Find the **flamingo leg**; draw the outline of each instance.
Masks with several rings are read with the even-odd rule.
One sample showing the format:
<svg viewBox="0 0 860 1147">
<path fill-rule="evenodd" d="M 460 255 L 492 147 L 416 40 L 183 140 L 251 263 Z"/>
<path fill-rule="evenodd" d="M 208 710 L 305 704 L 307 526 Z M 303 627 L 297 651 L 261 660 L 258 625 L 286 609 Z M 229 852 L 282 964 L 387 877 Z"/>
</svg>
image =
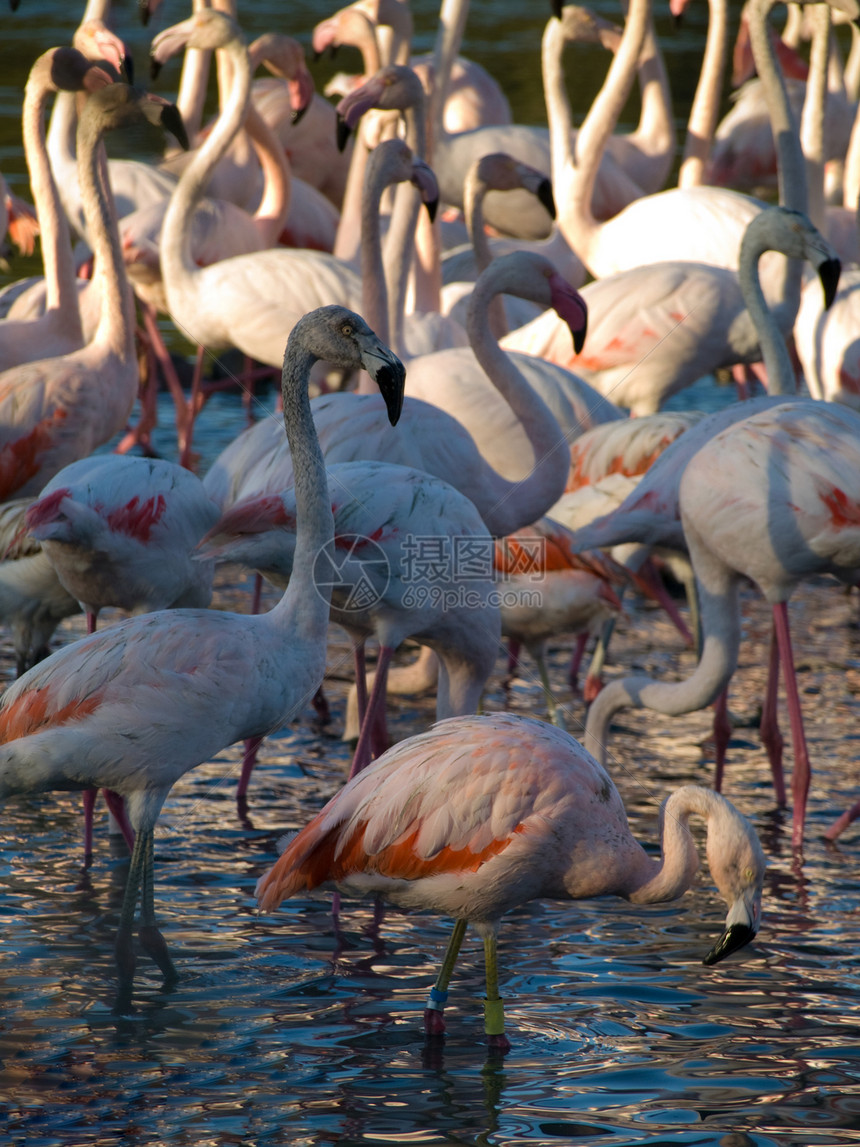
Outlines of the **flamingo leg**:
<svg viewBox="0 0 860 1147">
<path fill-rule="evenodd" d="M 485 1029 L 488 1045 L 498 1052 L 505 1053 L 510 1050 L 511 1045 L 505 1033 L 503 1002 L 498 990 L 497 942 L 495 929 L 488 929 L 484 934 L 484 943 L 486 978 L 486 997 L 484 1002 L 485 1018 Z"/>
<path fill-rule="evenodd" d="M 259 748 L 264 739 L 263 735 L 246 739 L 244 746 L 242 768 L 236 794 L 237 803 L 245 802 L 250 778 L 256 763 Z"/>
<path fill-rule="evenodd" d="M 767 683 L 762 712 L 760 735 L 768 753 L 772 774 L 774 789 L 778 807 L 785 807 L 786 801 L 784 774 L 782 762 L 784 742 L 778 724 L 778 691 L 780 650 L 775 625 L 772 633 Z"/>
<path fill-rule="evenodd" d="M 380 706 L 384 707 L 386 703 L 386 687 L 388 670 L 394 650 L 390 647 L 381 644 L 375 680 L 362 724 L 349 775 L 349 780 L 368 765 L 373 758 L 371 745 L 374 732 L 375 715 Z"/>
<path fill-rule="evenodd" d="M 134 849 L 135 834 L 126 814 L 124 801 L 119 795 L 111 790 L 103 789 L 102 792 L 110 814 L 113 818 L 118 829 L 122 834 L 130 851 Z"/>
<path fill-rule="evenodd" d="M 156 923 L 154 904 L 154 834 L 151 830 L 147 835 L 141 879 L 141 916 L 139 934 L 141 945 L 158 966 L 164 977 L 166 983 L 173 983 L 178 977 L 163 936 Z"/>
<path fill-rule="evenodd" d="M 540 678 L 546 699 L 548 714 L 552 724 L 562 729 L 566 728 L 561 710 L 553 694 L 545 661 L 542 650 L 536 658 Z"/>
<path fill-rule="evenodd" d="M 856 819 L 860 816 L 860 801 L 858 801 L 844 812 L 824 834 L 826 840 L 833 841 Z"/>
<path fill-rule="evenodd" d="M 84 817 L 84 869 L 91 866 L 93 855 L 93 824 L 94 808 L 98 792 L 97 788 L 86 788 L 82 794 Z"/>
<path fill-rule="evenodd" d="M 458 919 L 455 923 L 435 984 L 430 993 L 427 1007 L 424 1012 L 424 1027 L 427 1035 L 442 1035 L 445 1031 L 443 1011 L 447 998 L 449 985 L 466 930 L 466 920 Z"/>
<path fill-rule="evenodd" d="M 811 770 L 794 666 L 787 609 L 787 602 L 778 602 L 773 607 L 776 636 L 782 661 L 794 753 L 794 764 L 792 776 L 793 811 L 792 846 L 796 849 L 802 848 L 806 806 L 811 777 Z"/>
<path fill-rule="evenodd" d="M 584 700 L 588 703 L 594 700 L 600 691 L 602 684 L 601 677 L 609 645 L 615 626 L 615 617 L 610 617 L 604 624 L 594 650 L 584 684 L 583 693 Z"/>
<path fill-rule="evenodd" d="M 578 677 L 588 639 L 589 634 L 585 631 L 577 635 L 575 648 L 573 652 L 568 670 L 568 679 L 571 692 L 575 694 L 578 688 Z"/>
<path fill-rule="evenodd" d="M 118 993 L 115 1011 L 122 1014 L 130 1010 L 133 981 L 136 960 L 134 952 L 132 932 L 138 898 L 141 886 L 142 874 L 146 860 L 147 838 L 152 839 L 152 829 L 137 832 L 128 872 L 115 945 L 115 956 L 118 973 Z"/>
<path fill-rule="evenodd" d="M 511 637 L 508 642 L 508 655 L 507 672 L 509 677 L 512 677 L 517 671 L 519 664 L 520 642 Z"/>
<path fill-rule="evenodd" d="M 714 724 L 715 766 L 714 789 L 717 793 L 721 791 L 727 747 L 732 731 L 732 726 L 728 716 L 728 688 L 722 690 L 714 704 Z"/>
<path fill-rule="evenodd" d="M 367 690 L 366 671 L 365 642 L 363 638 L 359 643 L 355 644 L 354 653 L 356 696 L 359 725 L 360 729 L 363 725 L 367 709 Z"/>
</svg>

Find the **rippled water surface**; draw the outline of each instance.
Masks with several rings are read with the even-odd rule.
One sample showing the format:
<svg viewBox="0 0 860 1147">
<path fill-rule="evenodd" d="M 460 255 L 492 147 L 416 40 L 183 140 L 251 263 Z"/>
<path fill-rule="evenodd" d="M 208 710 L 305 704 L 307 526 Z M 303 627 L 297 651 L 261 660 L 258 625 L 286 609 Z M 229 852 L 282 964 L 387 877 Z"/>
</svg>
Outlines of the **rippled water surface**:
<svg viewBox="0 0 860 1147">
<path fill-rule="evenodd" d="M 764 683 L 769 620 L 763 603 L 747 593 L 745 639 L 730 702 L 735 728 L 724 791 L 756 824 L 769 860 L 761 935 L 750 947 L 709 970 L 700 961 L 721 929 L 725 910 L 704 870 L 692 891 L 674 904 L 640 908 L 616 900 L 531 904 L 509 915 L 501 932 L 502 985 L 513 1049 L 503 1061 L 486 1055 L 482 1027 L 483 961 L 479 943 L 468 937 L 453 981 L 446 1043 L 428 1048 L 422 1035 L 421 1012 L 447 941 L 448 921 L 346 901 L 335 925 L 328 896 L 295 898 L 270 917 L 255 915 L 254 881 L 274 857 L 278 836 L 303 824 L 342 783 L 350 754 L 339 738 L 350 659 L 346 643 L 333 634 L 329 664 L 330 727 L 319 728 L 311 710 L 264 746 L 244 817 L 233 799 L 241 751 L 234 745 L 184 778 L 165 806 L 156 840 L 156 907 L 181 980 L 168 992 L 145 955 L 139 961 L 133 1015 L 114 1015 L 113 941 L 128 859 L 100 821 L 94 865 L 82 876 L 79 798 L 58 794 L 11 801 L 4 807 L 0 845 L 0 1141 L 36 1147 L 141 1143 L 163 1144 L 721 1144 L 725 1147 L 834 1144 L 860 1141 L 860 1021 L 858 1015 L 860 928 L 859 821 L 832 847 L 819 835 L 858 793 L 860 646 L 856 600 L 822 581 L 798 592 L 792 605 L 800 680 L 814 770 L 804 857 L 791 856 L 789 818 L 776 811 L 756 724 Z M 713 763 L 709 713 L 675 719 L 625 712 L 613 732 L 611 767 L 638 839 L 655 847 L 658 803 L 678 783 L 709 780 Z M 610 675 L 638 667 L 662 678 L 689 673 L 693 658 L 660 615 L 634 602 L 619 628 Z M 2 31 L 28 55 L 50 44 L 47 27 L 71 28 L 77 6 L 24 0 L 17 16 L 2 12 Z M 479 25 L 513 56 L 543 18 L 512 3 L 475 5 Z M 484 705 L 541 716 L 544 700 L 529 662 L 506 692 L 502 651 Z M 206 407 L 197 440 L 203 469 L 243 423 L 239 399 L 227 394 Z M 393 700 L 392 734 L 399 737 L 422 731 L 432 719 L 432 702 Z M 552 677 L 575 733 L 584 708 L 564 687 L 569 645 L 561 640 L 552 657 Z M 217 604 L 245 609 L 247 584 L 230 568 L 221 576 Z M 12 72 L 4 76 L 4 157 L 11 157 Z M 685 401 L 713 406 L 730 397 L 705 381 Z M 254 32 L 282 6 L 249 4 Z M 161 448 L 172 457 L 169 409 L 161 405 Z M 316 4 L 292 5 L 305 30 L 317 16 Z M 0 671 L 12 678 L 11 650 L 2 645 Z M 65 641 L 82 632 L 75 620 L 61 630 Z"/>
</svg>

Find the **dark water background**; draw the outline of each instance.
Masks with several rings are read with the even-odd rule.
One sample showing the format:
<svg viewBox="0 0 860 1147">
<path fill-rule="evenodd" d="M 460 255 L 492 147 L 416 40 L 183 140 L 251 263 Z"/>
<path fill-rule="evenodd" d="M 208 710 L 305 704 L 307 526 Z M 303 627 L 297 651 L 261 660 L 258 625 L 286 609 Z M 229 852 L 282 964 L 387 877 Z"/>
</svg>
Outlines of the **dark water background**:
<svg viewBox="0 0 860 1147">
<path fill-rule="evenodd" d="M 674 904 L 639 909 L 616 900 L 526 905 L 507 919 L 501 933 L 502 986 L 513 1050 L 503 1062 L 487 1058 L 482 1037 L 482 955 L 475 938 L 467 939 L 452 989 L 445 1048 L 426 1048 L 420 1016 L 446 942 L 449 921 L 388 911 L 380 924 L 368 905 L 346 902 L 336 930 L 326 897 L 290 900 L 272 917 L 257 917 L 252 892 L 282 833 L 301 826 L 342 783 L 350 755 L 339 739 L 350 652 L 333 633 L 328 686 L 333 724 L 321 730 L 310 711 L 264 745 L 245 817 L 237 815 L 234 794 L 240 751 L 235 745 L 184 778 L 166 804 L 156 841 L 157 910 L 182 979 L 168 993 L 147 958 L 140 960 L 133 1016 L 114 1016 L 112 944 L 128 859 L 99 823 L 93 870 L 82 879 L 79 800 L 61 793 L 12 801 L 3 808 L 0 855 L 0 1142 L 35 1147 L 130 1144 L 595 1144 L 706 1145 L 776 1147 L 860 1142 L 860 885 L 857 825 L 831 847 L 819 835 L 858 793 L 860 642 L 856 601 L 823 581 L 799 590 L 792 604 L 799 676 L 814 769 L 804 858 L 791 856 L 789 817 L 774 810 L 768 768 L 755 726 L 764 686 L 769 618 L 764 604 L 747 592 L 745 638 L 730 704 L 736 723 L 724 790 L 755 822 L 769 859 L 762 931 L 752 946 L 711 970 L 700 965 L 726 914 L 705 870 L 692 891 Z M 625 712 L 613 737 L 611 768 L 638 838 L 655 845 L 657 807 L 671 787 L 711 776 L 710 713 L 675 719 Z M 66 39 L 79 18 L 79 4 L 24 0 L 18 13 L 0 12 L 0 166 L 16 190 L 24 190 L 18 121 L 25 71 L 37 53 Z M 538 52 L 544 5 L 496 1 L 473 4 L 465 49 L 502 78 L 518 118 L 541 121 Z M 662 678 L 689 673 L 693 660 L 664 619 L 639 604 L 622 621 L 610 674 L 637 668 Z M 681 33 L 671 33 L 665 11 L 658 19 L 681 120 L 694 83 L 706 12 L 699 3 Z M 318 3 L 244 4 L 242 18 L 250 34 L 273 27 L 302 36 L 330 10 Z M 230 394 L 214 398 L 203 414 L 196 442 L 205 466 L 242 425 L 241 400 Z M 506 695 L 502 651 L 484 706 L 540 715 L 544 706 L 534 668 L 527 663 Z M 129 0 L 117 9 L 116 24 L 133 46 L 141 76 L 151 33 L 185 12 L 167 2 L 149 32 L 140 28 Z M 431 700 L 392 702 L 394 737 L 420 732 L 433 719 Z M 552 676 L 575 732 L 585 711 L 563 686 L 569 646 L 562 640 L 552 656 Z M 244 610 L 246 581 L 230 568 L 221 577 L 216 604 Z M 707 379 L 675 403 L 715 407 L 733 396 Z M 419 46 L 432 46 L 434 3 L 415 3 Z M 577 104 L 583 108 L 599 72 L 576 72 Z M 159 446 L 174 457 L 168 406 L 162 403 Z M 12 678 L 11 652 L 3 645 L 0 671 Z M 75 620 L 63 628 L 63 640 L 83 631 Z"/>
</svg>

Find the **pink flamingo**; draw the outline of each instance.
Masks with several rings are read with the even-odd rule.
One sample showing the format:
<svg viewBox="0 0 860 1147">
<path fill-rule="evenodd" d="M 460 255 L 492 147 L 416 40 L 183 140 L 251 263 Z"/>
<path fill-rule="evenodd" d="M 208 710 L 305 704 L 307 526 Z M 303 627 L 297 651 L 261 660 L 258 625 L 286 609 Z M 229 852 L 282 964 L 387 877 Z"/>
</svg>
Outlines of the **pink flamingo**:
<svg viewBox="0 0 860 1147">
<path fill-rule="evenodd" d="M 782 661 L 794 748 L 792 845 L 802 847 L 810 768 L 795 677 L 786 603 L 797 584 L 816 573 L 828 573 L 851 585 L 860 579 L 860 538 L 856 505 L 860 502 L 860 415 L 832 404 L 803 402 L 778 405 L 729 426 L 702 446 L 686 465 L 680 482 L 679 503 L 684 534 L 699 589 L 702 630 L 701 656 L 693 676 L 672 685 L 637 676 L 613 682 L 603 690 L 589 711 L 585 742 L 604 757 L 610 717 L 624 706 L 649 707 L 668 714 L 685 713 L 713 702 L 726 687 L 736 667 L 740 640 L 738 593 L 741 578 L 750 577 L 773 607 L 774 631 L 768 687 L 762 719 L 762 736 L 773 760 L 781 757 L 780 735 L 776 723 L 777 670 Z"/>
<path fill-rule="evenodd" d="M 62 620 L 82 611 L 80 605 L 61 585 L 54 569 L 41 547 L 27 535 L 24 518 L 33 498 L 23 498 L 0 504 L 0 622 L 9 630 L 16 659 L 16 672 L 19 676 L 49 654 L 49 640 Z"/>
<path fill-rule="evenodd" d="M 338 306 L 308 313 L 292 330 L 285 355 L 282 388 L 286 430 L 295 458 L 298 532 L 293 579 L 278 604 L 270 612 L 250 616 L 211 610 L 160 611 L 133 618 L 68 645 L 24 675 L 4 693 L 0 706 L 0 800 L 17 793 L 66 788 L 103 787 L 123 798 L 136 837 L 116 939 L 122 1009 L 129 1004 L 134 966 L 132 930 L 138 898 L 142 895 L 141 940 L 169 980 L 176 974 L 154 917 L 153 836 L 160 810 L 174 783 L 189 770 L 237 740 L 266 733 L 288 721 L 320 685 L 325 669 L 329 605 L 327 590 L 314 584 L 313 565 L 320 548 L 331 543 L 333 531 L 323 460 L 314 431 L 307 395 L 309 373 L 314 360 L 325 359 L 347 369 L 365 368 L 376 377 L 385 394 L 395 422 L 402 398 L 403 367 L 360 317 Z"/>
<path fill-rule="evenodd" d="M 450 413 L 414 398 L 407 398 L 397 436 L 389 433 L 382 420 L 383 406 L 378 395 L 339 392 L 312 401 L 316 428 L 328 464 L 371 457 L 418 468 L 445 480 L 473 501 L 492 536 L 503 536 L 531 523 L 545 512 L 562 490 L 568 469 L 567 445 L 557 422 L 510 357 L 502 353 L 492 339 L 482 333 L 474 345 L 482 367 L 511 407 L 510 421 L 520 420 L 537 463 L 525 479 L 509 480 L 489 464 L 464 426 Z M 223 507 L 240 497 L 277 492 L 291 485 L 292 461 L 274 434 L 274 427 L 264 421 L 244 432 L 215 462 L 203 480 L 208 492 Z M 504 276 L 509 291 L 522 292 L 548 306 L 554 302 L 569 316 L 575 343 L 583 337 L 587 317 L 578 294 L 559 278 L 545 259 L 520 252 L 495 260 L 488 272 L 497 286 Z M 387 312 L 383 299 L 376 297 L 374 319 L 385 319 Z M 476 326 L 481 324 L 481 294 L 474 305 Z"/>
<path fill-rule="evenodd" d="M 25 362 L 67 353 L 79 349 L 85 342 L 78 307 L 78 292 L 72 255 L 70 234 L 46 151 L 44 121 L 45 107 L 52 94 L 61 91 L 94 91 L 113 81 L 106 71 L 90 63 L 83 54 L 72 48 L 55 48 L 41 55 L 31 68 L 25 91 L 23 114 L 23 135 L 32 192 L 38 215 L 46 290 L 44 314 L 34 320 L 5 320 L 0 327 L 0 372 Z"/>
<path fill-rule="evenodd" d="M 441 668 L 437 691 L 437 719 L 475 712 L 498 652 L 500 637 L 499 608 L 494 599 L 492 538 L 471 501 L 451 486 L 422 472 L 384 462 L 364 461 L 329 466 L 327 473 L 335 525 L 334 547 L 321 574 L 333 579 L 331 619 L 354 640 L 360 730 L 350 776 L 366 766 L 381 742 L 386 748 L 385 721 L 386 680 L 393 653 L 409 637 L 435 651 Z M 296 524 L 295 491 L 291 490 L 235 503 L 200 543 L 197 553 L 221 561 L 237 561 L 259 572 L 281 590 L 292 576 Z M 364 643 L 371 636 L 379 640 L 380 652 L 370 701 L 365 694 Z M 244 796 L 253 763 L 246 756 L 237 796 Z M 469 598 L 459 602 L 465 586 Z"/>
<path fill-rule="evenodd" d="M 97 262 L 97 279 L 102 302 L 101 319 L 91 343 L 68 355 L 35 361 L 2 373 L 0 383 L 0 499 L 37 493 L 61 467 L 90 453 L 124 427 L 132 408 L 138 389 L 138 367 L 134 343 L 133 301 L 124 271 L 112 202 L 99 176 L 98 144 L 107 130 L 144 118 L 177 134 L 183 131 L 172 104 L 117 82 L 90 95 L 81 117 L 78 135 L 81 186 Z"/>
<path fill-rule="evenodd" d="M 26 529 L 40 545 L 60 584 L 85 612 L 88 634 L 96 631 L 98 615 L 103 608 L 117 608 L 133 614 L 178 607 L 207 607 L 211 598 L 213 564 L 191 560 L 191 549 L 218 517 L 218 511 L 195 476 L 171 462 L 112 454 L 94 456 L 66 466 L 44 488 L 39 499 L 30 506 L 25 517 Z M 92 861 L 93 813 L 96 794 L 94 790 L 84 794 L 84 862 L 87 867 Z M 134 838 L 124 817 L 119 823 L 131 848 Z"/>
<path fill-rule="evenodd" d="M 632 836 L 620 797 L 609 775 L 570 735 L 547 724 L 508 714 L 453 718 L 400 743 L 346 785 L 288 845 L 276 863 L 258 881 L 256 892 L 262 910 L 273 911 L 284 898 L 330 883 L 345 894 L 381 896 L 402 907 L 429 910 L 455 918 L 454 930 L 423 1019 L 426 1034 L 439 1037 L 445 1030 L 443 1013 L 454 965 L 469 922 L 483 939 L 486 971 L 485 1030 L 489 1046 L 503 1053 L 510 1049 L 498 987 L 497 934 L 503 914 L 536 898 L 579 899 L 615 894 L 637 905 L 671 901 L 690 888 L 700 861 L 687 824 L 692 814 L 706 818 L 710 874 L 729 909 L 724 932 L 703 961 L 712 965 L 752 940 L 759 928 L 765 859 L 754 829 L 732 804 L 711 790 L 685 785 L 670 795 L 661 809 L 661 859 L 648 855 Z"/>
</svg>

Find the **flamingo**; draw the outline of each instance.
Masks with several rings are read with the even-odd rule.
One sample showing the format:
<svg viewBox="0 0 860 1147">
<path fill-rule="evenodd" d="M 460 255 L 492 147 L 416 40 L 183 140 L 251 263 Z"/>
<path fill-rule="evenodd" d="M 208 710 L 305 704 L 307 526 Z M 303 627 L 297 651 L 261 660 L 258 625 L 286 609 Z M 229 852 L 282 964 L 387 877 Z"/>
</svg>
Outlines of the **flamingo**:
<svg viewBox="0 0 860 1147">
<path fill-rule="evenodd" d="M 700 861 L 687 824 L 692 814 L 706 818 L 710 874 L 729 909 L 723 934 L 703 959 L 710 966 L 752 940 L 760 925 L 765 858 L 753 827 L 731 803 L 710 790 L 688 784 L 674 791 L 661 806 L 661 859 L 648 855 L 632 836 L 619 794 L 607 772 L 568 734 L 547 724 L 509 714 L 453 718 L 399 743 L 346 785 L 288 844 L 275 864 L 258 881 L 256 893 L 261 909 L 272 912 L 285 898 L 330 883 L 345 894 L 381 896 L 402 907 L 429 910 L 455 918 L 454 931 L 424 1015 L 425 1033 L 438 1037 L 446 1031 L 443 1013 L 454 965 L 469 922 L 483 939 L 486 971 L 485 1030 L 489 1046 L 503 1053 L 510 1049 L 498 987 L 497 936 L 501 916 L 536 897 L 573 900 L 613 894 L 638 905 L 675 900 L 690 887 Z"/>
<path fill-rule="evenodd" d="M 75 96 L 70 92 L 61 92 L 56 97 L 48 128 L 47 147 L 63 206 L 72 228 L 94 248 L 94 240 L 84 206 L 84 191 L 80 184 L 80 166 L 76 157 L 76 128 L 78 120 Z M 108 160 L 109 181 L 119 218 L 147 203 L 160 200 L 171 193 L 176 183 L 175 177 L 148 163 L 129 159 Z M 107 29 L 103 21 L 110 7 L 110 0 L 88 0 L 83 19 L 73 38 L 73 45 L 94 61 L 103 60 L 115 68 L 118 76 L 129 77 L 131 64 L 123 43 Z"/>
<path fill-rule="evenodd" d="M 851 585 L 860 578 L 860 545 L 856 509 L 860 491 L 856 478 L 860 456 L 860 415 L 833 404 L 800 402 L 779 405 L 731 425 L 704 445 L 686 465 L 680 485 L 679 503 L 685 538 L 699 589 L 703 639 L 698 669 L 685 681 L 666 685 L 643 677 L 622 679 L 605 687 L 589 711 L 585 742 L 603 754 L 611 715 L 630 704 L 672 714 L 687 712 L 712 702 L 723 691 L 736 668 L 740 637 L 738 590 L 741 577 L 750 577 L 773 608 L 774 632 L 768 688 L 762 720 L 762 735 L 773 759 L 781 756 L 776 717 L 776 672 L 782 660 L 794 747 L 792 844 L 796 850 L 802 847 L 810 770 L 792 657 L 786 603 L 797 584 L 813 574 L 828 573 Z"/>
<path fill-rule="evenodd" d="M 554 312 L 573 334 L 573 350 L 582 345 L 582 316 L 578 295 L 543 256 L 518 250 L 494 259 L 478 280 L 468 302 L 467 319 L 470 347 L 439 351 L 410 360 L 406 394 L 447 410 L 470 432 L 482 454 L 498 473 L 513 481 L 541 474 L 565 475 L 556 497 L 562 492 L 569 468 L 567 441 L 598 422 L 623 418 L 620 411 L 574 374 L 534 356 L 505 353 L 491 335 L 489 304 L 494 297 L 507 293 L 539 303 L 550 302 Z M 541 491 L 541 507 L 535 506 L 530 522 L 541 516 L 548 508 Z M 517 374 L 523 380 L 509 396 L 507 379 Z M 558 428 L 554 435 L 550 414 Z"/>
<path fill-rule="evenodd" d="M 402 399 L 403 366 L 358 315 L 336 305 L 308 313 L 293 329 L 286 347 L 282 387 L 286 431 L 296 460 L 297 542 L 292 583 L 272 611 L 250 616 L 211 610 L 162 610 L 133 618 L 68 645 L 29 671 L 4 693 L 0 706 L 0 798 L 58 788 L 104 787 L 123 799 L 136 836 L 116 938 L 121 1010 L 129 1007 L 134 967 L 132 930 L 138 898 L 142 895 L 141 940 L 169 981 L 176 973 L 155 919 L 153 891 L 153 837 L 160 810 L 177 779 L 236 740 L 266 733 L 288 721 L 318 687 L 325 670 L 329 601 L 327 589 L 314 585 L 313 565 L 321 547 L 331 543 L 333 532 L 323 461 L 315 435 L 306 392 L 312 362 L 322 358 L 348 369 L 365 368 L 379 381 L 395 422 Z"/>
<path fill-rule="evenodd" d="M 757 317 L 766 302 L 758 267 L 769 252 L 799 251 L 798 257 L 809 261 L 820 277 L 825 308 L 832 304 L 841 266 L 836 252 L 804 215 L 767 207 L 749 222 L 741 246 L 739 271 L 679 260 L 635 268 L 588 284 L 582 292 L 589 306 L 589 334 L 580 354 L 571 356 L 562 343 L 563 334 L 553 315 L 545 314 L 501 340 L 505 349 L 544 355 L 574 371 L 607 398 L 638 416 L 656 413 L 667 399 L 708 373 L 739 363 L 759 363 L 763 356 Z M 782 339 L 790 332 L 800 298 L 792 289 L 779 293 L 777 303 L 769 308 Z M 797 390 L 793 372 L 767 379 L 770 393 L 792 394 Z"/>
<path fill-rule="evenodd" d="M 364 643 L 371 635 L 379 641 L 380 653 L 371 698 L 359 693 L 360 731 L 350 775 L 368 765 L 377 730 L 384 730 L 386 679 L 392 655 L 408 637 L 434 650 L 441 668 L 437 692 L 436 719 L 475 712 L 498 651 L 500 636 L 499 606 L 494 602 L 493 541 L 472 502 L 453 487 L 422 472 L 384 462 L 361 461 L 330 466 L 327 470 L 336 537 L 328 571 L 333 582 L 331 617 L 354 641 L 357 683 L 364 683 Z M 234 504 L 198 545 L 199 555 L 248 565 L 282 590 L 292 577 L 296 524 L 295 493 L 291 490 L 247 500 Z M 244 769 L 238 795 L 245 795 L 248 778 Z"/>
<path fill-rule="evenodd" d="M 32 497 L 5 502 L 0 508 L 0 621 L 9 629 L 16 660 L 16 672 L 18 676 L 48 655 L 50 638 L 62 620 L 80 612 L 80 605 L 63 587 L 42 548 L 27 535 L 23 518 L 32 503 Z"/>
<path fill-rule="evenodd" d="M 70 354 L 24 364 L 0 374 L 0 499 L 38 493 L 48 480 L 66 464 L 88 454 L 123 428 L 133 405 L 138 388 L 138 366 L 135 351 L 132 295 L 125 277 L 112 202 L 99 176 L 98 146 L 105 131 L 144 119 L 183 137 L 182 127 L 172 105 L 163 99 L 116 82 L 90 95 L 80 119 L 78 141 L 81 186 L 97 262 L 97 280 L 102 303 L 101 319 L 91 343 Z"/>
<path fill-rule="evenodd" d="M 56 48 L 43 53 L 32 66 L 26 85 L 23 112 L 23 135 L 32 191 L 38 215 L 46 286 L 45 313 L 35 320 L 5 320 L 0 327 L 0 372 L 25 362 L 79 350 L 84 340 L 78 308 L 77 287 L 73 264 L 69 231 L 45 149 L 44 119 L 45 107 L 52 93 L 60 91 L 94 91 L 113 81 L 106 71 L 94 65 L 74 48 Z"/>
<path fill-rule="evenodd" d="M 191 256 L 187 224 L 209 174 L 241 123 L 249 79 L 246 52 L 241 32 L 235 22 L 215 10 L 205 10 L 159 34 L 153 42 L 153 58 L 161 63 L 184 46 L 219 48 L 233 61 L 235 78 L 225 110 L 203 146 L 183 174 L 169 206 L 162 233 L 161 263 L 169 312 L 175 323 L 199 344 L 215 348 L 234 346 L 261 362 L 271 365 L 281 362 L 283 333 L 310 305 L 339 301 L 354 308 L 360 305 L 362 284 L 352 269 L 330 255 L 316 251 L 271 249 L 223 260 L 203 268 L 196 267 Z M 411 168 L 411 177 L 420 180 L 422 175 Z"/>
<path fill-rule="evenodd" d="M 316 428 L 328 463 L 371 457 L 418 468 L 443 479 L 472 499 L 492 536 L 504 536 L 538 519 L 563 489 L 568 469 L 567 445 L 555 419 L 516 366 L 491 340 L 481 335 L 475 344 L 484 369 L 511 406 L 511 421 L 521 417 L 536 464 L 526 479 L 516 481 L 505 478 L 486 461 L 470 434 L 458 420 L 439 407 L 407 397 L 396 437 L 381 423 L 382 405 L 378 395 L 340 392 L 312 400 Z M 241 496 L 278 492 L 291 484 L 292 463 L 282 443 L 275 439 L 273 426 L 263 421 L 245 431 L 214 461 L 203 482 L 213 499 L 224 507 Z M 504 275 L 507 290 L 525 293 L 549 306 L 554 300 L 570 317 L 576 341 L 583 336 L 586 318 L 577 293 L 561 281 L 550 264 L 539 256 L 518 253 L 495 260 L 488 272 L 498 285 Z M 481 324 L 481 296 L 473 296 L 474 323 Z M 388 310 L 378 295 L 374 301 L 383 322 Z"/>
<path fill-rule="evenodd" d="M 191 558 L 192 549 L 218 518 L 218 506 L 207 496 L 200 479 L 183 468 L 165 460 L 112 454 L 91 456 L 59 470 L 25 514 L 29 535 L 39 541 L 64 586 L 86 612 L 88 632 L 94 632 L 100 610 L 115 607 L 133 614 L 177 607 L 206 607 L 211 599 L 213 564 Z"/>
</svg>

